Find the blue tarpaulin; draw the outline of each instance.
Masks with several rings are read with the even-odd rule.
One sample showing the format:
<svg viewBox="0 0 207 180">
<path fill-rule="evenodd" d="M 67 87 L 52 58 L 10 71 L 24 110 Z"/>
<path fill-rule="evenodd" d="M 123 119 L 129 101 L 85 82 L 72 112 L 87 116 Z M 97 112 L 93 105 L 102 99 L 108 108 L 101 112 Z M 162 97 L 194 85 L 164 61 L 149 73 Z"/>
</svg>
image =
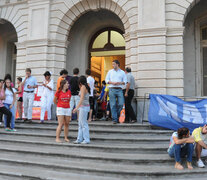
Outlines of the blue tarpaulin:
<svg viewBox="0 0 207 180">
<path fill-rule="evenodd" d="M 188 129 L 192 132 L 195 128 L 205 125 L 207 121 L 207 99 L 205 99 L 197 101 L 186 102 L 179 98 L 174 96 L 166 95 L 150 94 L 150 105 L 148 115 L 149 122 L 153 125 L 166 128 L 168 129 L 177 130 L 178 128 L 185 127 L 190 128 Z"/>
</svg>

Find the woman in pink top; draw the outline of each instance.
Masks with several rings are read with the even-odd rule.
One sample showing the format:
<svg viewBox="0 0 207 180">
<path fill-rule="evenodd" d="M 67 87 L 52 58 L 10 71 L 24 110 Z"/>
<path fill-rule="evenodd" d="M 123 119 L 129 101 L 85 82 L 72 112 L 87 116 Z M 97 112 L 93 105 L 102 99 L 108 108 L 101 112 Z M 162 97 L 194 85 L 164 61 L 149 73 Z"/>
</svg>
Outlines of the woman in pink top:
<svg viewBox="0 0 207 180">
<path fill-rule="evenodd" d="M 22 118 L 22 110 L 23 96 L 23 91 L 24 93 L 22 83 L 22 79 L 23 78 L 19 77 L 17 79 L 18 89 L 19 90 L 15 93 L 18 94 L 17 106 L 17 110 L 19 115 L 19 118 L 16 120 L 21 120 Z"/>
</svg>

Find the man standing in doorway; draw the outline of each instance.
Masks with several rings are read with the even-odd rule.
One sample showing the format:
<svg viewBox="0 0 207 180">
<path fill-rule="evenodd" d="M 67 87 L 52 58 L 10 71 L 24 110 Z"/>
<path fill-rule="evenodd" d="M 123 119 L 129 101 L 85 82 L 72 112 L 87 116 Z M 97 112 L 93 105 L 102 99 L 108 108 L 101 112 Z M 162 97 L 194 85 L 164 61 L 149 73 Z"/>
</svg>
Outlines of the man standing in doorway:
<svg viewBox="0 0 207 180">
<path fill-rule="evenodd" d="M 35 88 L 39 87 L 37 85 L 37 81 L 35 77 L 31 76 L 31 70 L 30 68 L 26 68 L 25 73 L 26 71 L 26 75 L 22 83 L 22 85 L 24 88 L 23 99 L 24 109 L 25 121 L 24 119 L 25 123 L 27 121 L 31 122 L 32 120 L 32 111 L 34 99 L 35 96 L 34 93 Z"/>
<path fill-rule="evenodd" d="M 70 104 L 71 112 L 73 112 L 74 104 L 75 106 L 76 108 L 78 104 L 80 99 L 79 95 L 79 91 L 80 91 L 78 82 L 79 78 L 78 76 L 79 74 L 79 70 L 78 68 L 74 68 L 73 71 L 73 76 L 70 80 L 70 82 L 71 94 L 72 96 L 71 97 Z M 78 121 L 78 116 L 77 118 Z M 77 114 L 78 115 L 78 111 Z"/>
<path fill-rule="evenodd" d="M 129 123 L 129 119 L 131 118 L 131 122 L 133 123 L 137 121 L 136 118 L 136 116 L 132 107 L 131 103 L 134 96 L 135 82 L 134 78 L 131 73 L 131 68 L 127 67 L 125 70 L 125 71 L 127 78 L 127 82 L 126 89 L 124 89 L 125 103 L 125 122 L 128 123 Z"/>
<path fill-rule="evenodd" d="M 120 69 L 120 63 L 118 60 L 114 60 L 112 64 L 113 68 L 113 69 L 108 72 L 105 80 L 108 85 L 109 83 L 109 90 L 110 104 L 112 116 L 113 124 L 117 124 L 118 122 L 119 116 L 124 104 L 124 98 L 122 89 L 124 84 L 126 84 L 127 80 L 126 76 L 123 70 Z"/>
<path fill-rule="evenodd" d="M 86 73 L 88 86 L 90 87 L 90 95 L 89 97 L 90 109 L 88 121 L 90 122 L 92 120 L 92 116 L 94 107 L 94 97 L 93 99 L 94 84 L 95 80 L 94 79 L 91 75 L 91 71 L 92 70 L 88 69 L 87 68 Z"/>
</svg>

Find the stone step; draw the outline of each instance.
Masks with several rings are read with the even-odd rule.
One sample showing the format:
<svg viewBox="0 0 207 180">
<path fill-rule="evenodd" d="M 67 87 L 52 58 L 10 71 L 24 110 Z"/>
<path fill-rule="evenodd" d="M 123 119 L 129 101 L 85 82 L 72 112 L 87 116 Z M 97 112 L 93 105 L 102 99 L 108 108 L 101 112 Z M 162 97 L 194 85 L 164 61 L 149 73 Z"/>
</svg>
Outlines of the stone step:
<svg viewBox="0 0 207 180">
<path fill-rule="evenodd" d="M 103 135 L 97 134 L 90 134 L 90 138 L 92 142 L 103 141 L 108 142 L 121 143 L 125 142 L 126 144 L 127 142 L 134 143 L 145 142 L 143 143 L 162 142 L 169 143 L 169 136 L 159 135 L 154 136 L 150 134 L 151 135 L 147 134 L 141 136 L 139 135 L 127 134 L 129 135 L 119 134 L 113 135 L 107 134 Z M 15 132 L 8 132 L 3 129 L 0 129 L 0 134 L 3 135 L 19 136 L 33 136 L 41 138 L 44 137 L 51 138 L 56 138 L 55 131 L 51 132 L 45 130 L 45 131 L 28 130 L 19 131 Z M 74 140 L 77 138 L 77 132 L 69 132 L 69 139 Z M 62 134 L 61 137 L 63 137 L 63 132 L 60 134 Z"/>
<path fill-rule="evenodd" d="M 95 175 L 96 177 L 101 176 L 105 176 L 103 177 L 108 178 L 131 179 L 141 179 L 138 177 L 146 178 L 159 177 L 165 179 L 165 176 L 171 176 L 176 179 L 182 176 L 188 175 L 196 175 L 201 178 L 206 177 L 207 173 L 207 169 L 205 168 L 201 169 L 196 167 L 192 170 L 185 169 L 181 171 L 174 169 L 172 165 L 168 165 L 164 164 L 162 165 L 158 164 L 142 165 L 131 165 L 109 164 L 85 163 L 81 161 L 65 162 L 60 161 L 56 159 L 50 159 L 50 161 L 43 161 L 35 157 L 30 156 L 24 159 L 20 159 L 13 157 L 0 157 L 0 168 L 3 164 L 3 167 L 7 166 L 12 166 L 21 167 L 18 172 L 22 174 L 22 169 L 29 169 L 30 175 L 31 177 L 32 173 L 30 172 L 36 172 L 36 177 L 37 175 L 41 178 L 45 175 L 49 179 L 57 179 L 51 176 L 50 172 L 56 170 L 56 176 L 62 173 L 66 173 L 67 172 L 75 174 L 81 172 L 81 175 L 89 175 L 93 177 Z M 36 171 L 42 168 L 46 174 L 40 171 Z"/>
<path fill-rule="evenodd" d="M 131 153 L 147 153 L 147 154 L 151 153 L 162 154 L 166 154 L 166 151 L 168 146 L 166 144 L 162 144 L 158 143 L 152 146 L 153 145 L 145 144 L 128 144 L 120 143 L 122 144 L 108 143 L 102 143 L 104 142 L 99 143 L 83 144 L 85 145 L 80 144 L 66 143 L 67 142 L 61 143 L 57 143 L 53 140 L 55 139 L 45 138 L 39 138 L 33 137 L 28 139 L 27 135 L 24 138 L 17 136 L 12 137 L 12 139 L 10 135 L 6 136 L 0 137 L 0 141 L 2 145 L 10 145 L 21 146 L 34 147 L 41 146 L 39 147 L 59 148 L 60 146 L 63 148 L 69 148 L 74 150 L 75 151 L 82 149 L 86 151 L 90 151 L 94 152 L 95 151 L 99 152 L 126 153 L 124 154 Z"/>
<path fill-rule="evenodd" d="M 100 128 L 94 127 L 90 127 L 90 133 L 108 134 L 110 133 L 113 134 L 117 133 L 124 134 L 148 134 L 157 135 L 164 134 L 171 135 L 173 131 L 167 130 L 161 130 L 143 129 L 135 129 L 125 128 L 125 129 L 117 127 L 109 128 L 111 127 Z M 33 123 L 32 125 L 26 124 L 18 124 L 17 126 L 16 124 L 16 129 L 20 130 L 18 131 L 25 130 L 42 130 L 55 131 L 57 127 L 56 125 L 50 126 L 46 126 L 36 125 L 36 127 Z M 77 132 L 78 128 L 79 127 L 69 126 L 70 133 L 71 132 Z"/>
<path fill-rule="evenodd" d="M 77 172 L 78 173 L 73 173 L 69 171 L 58 172 L 51 168 L 47 168 L 35 166 L 27 166 L 19 164 L 18 164 L 20 168 L 17 168 L 17 164 L 9 162 L 10 161 L 6 162 L 5 163 L 1 162 L 0 167 L 0 179 L 3 180 L 70 180 L 68 179 L 75 180 L 98 180 L 96 179 L 105 180 L 117 180 L 120 178 L 110 177 L 98 176 L 85 173 L 85 174 Z"/>
<path fill-rule="evenodd" d="M 43 179 L 65 180 L 66 179 L 87 179 L 85 180 L 102 179 L 110 180 L 135 179 L 189 179 L 206 178 L 207 172 L 207 168 L 200 169 L 195 167 L 191 172 L 185 168 L 182 172 L 174 169 L 174 159 L 170 158 L 166 152 L 169 144 L 169 141 L 172 131 L 151 126 L 148 124 L 120 124 L 114 125 L 110 122 L 98 121 L 89 123 L 90 128 L 91 144 L 86 144 L 60 143 L 55 143 L 55 134 L 57 125 L 57 121 L 52 121 L 41 124 L 37 121 L 30 123 L 16 122 L 17 132 L 8 132 L 1 128 L 0 131 L 0 179 L 24 180 Z M 78 126 L 77 122 L 71 122 L 69 129 L 69 139 L 73 142 L 77 137 Z M 63 131 L 61 138 L 63 141 Z M 193 162 L 195 166 L 195 157 Z"/>
<path fill-rule="evenodd" d="M 89 163 L 96 164 L 108 164 L 110 167 L 112 164 L 116 164 L 130 166 L 134 166 L 142 164 L 146 165 L 149 164 L 162 164 L 166 163 L 167 165 L 171 164 L 172 166 L 174 163 L 174 159 L 170 158 L 167 154 L 158 154 L 160 155 L 152 154 L 138 154 L 134 153 L 128 154 L 118 153 L 94 152 L 89 152 L 82 150 L 76 151 L 74 152 L 73 150 L 69 149 L 66 151 L 65 149 L 63 150 L 58 149 L 57 151 L 46 148 L 44 150 L 40 150 L 40 147 L 31 149 L 32 148 L 26 148 L 25 146 L 25 149 L 20 148 L 16 148 L 12 149 L 12 146 L 7 146 L 3 148 L 0 148 L 1 157 L 0 158 L 7 158 L 9 157 L 14 160 L 17 158 L 16 160 L 36 158 L 38 160 L 42 159 L 43 162 L 53 162 L 53 160 L 58 160 L 59 163 L 63 162 L 65 164 L 69 164 L 73 162 L 74 161 L 80 161 L 85 164 Z"/>
<path fill-rule="evenodd" d="M 115 125 L 110 121 L 96 121 L 92 122 L 89 122 L 89 126 L 91 127 L 110 128 L 118 127 L 123 129 L 127 128 L 134 129 L 148 129 L 152 127 L 149 123 L 142 124 L 138 123 L 128 124 L 125 123 L 121 124 L 115 124 Z M 35 120 L 32 121 L 32 123 L 26 122 L 25 124 L 24 122 L 20 120 L 21 121 L 15 121 L 16 125 L 20 124 L 21 125 L 38 125 L 38 126 L 40 125 L 39 121 Z M 57 126 L 58 124 L 58 122 L 56 121 L 46 121 L 40 126 L 50 126 L 54 125 Z M 77 121 L 73 121 L 69 123 L 71 124 L 70 125 L 75 127 L 78 126 L 78 122 Z"/>
</svg>

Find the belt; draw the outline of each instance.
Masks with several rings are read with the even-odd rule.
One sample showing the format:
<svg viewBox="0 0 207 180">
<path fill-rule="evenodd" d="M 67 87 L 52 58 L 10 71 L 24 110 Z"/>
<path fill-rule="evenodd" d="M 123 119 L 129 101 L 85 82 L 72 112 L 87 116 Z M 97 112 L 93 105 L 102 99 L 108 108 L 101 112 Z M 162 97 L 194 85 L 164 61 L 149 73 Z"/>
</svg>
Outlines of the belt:
<svg viewBox="0 0 207 180">
<path fill-rule="evenodd" d="M 123 89 L 120 87 L 109 87 L 112 89 Z"/>
<path fill-rule="evenodd" d="M 34 93 L 34 91 L 25 91 L 23 92 L 30 93 Z"/>
</svg>

